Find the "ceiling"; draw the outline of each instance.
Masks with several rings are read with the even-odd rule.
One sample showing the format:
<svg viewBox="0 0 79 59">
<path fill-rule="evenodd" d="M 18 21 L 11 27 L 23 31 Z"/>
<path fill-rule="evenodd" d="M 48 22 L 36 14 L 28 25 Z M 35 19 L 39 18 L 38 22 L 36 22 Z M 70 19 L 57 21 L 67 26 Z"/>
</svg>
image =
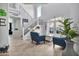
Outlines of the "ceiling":
<svg viewBox="0 0 79 59">
<path fill-rule="evenodd" d="M 24 5 L 32 5 L 36 6 L 48 4 L 49 3 L 24 3 Z"/>
</svg>

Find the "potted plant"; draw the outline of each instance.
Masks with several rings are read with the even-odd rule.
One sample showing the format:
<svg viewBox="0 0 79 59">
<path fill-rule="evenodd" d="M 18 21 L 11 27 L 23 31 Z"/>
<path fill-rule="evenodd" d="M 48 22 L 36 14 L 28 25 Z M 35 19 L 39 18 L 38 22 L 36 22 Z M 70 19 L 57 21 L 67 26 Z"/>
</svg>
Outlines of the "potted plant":
<svg viewBox="0 0 79 59">
<path fill-rule="evenodd" d="M 71 24 L 74 22 L 70 21 L 71 19 L 70 18 L 64 18 L 63 20 L 59 20 L 59 21 L 62 25 L 59 25 L 61 30 L 61 34 L 66 36 L 66 48 L 64 53 L 65 53 L 65 55 L 69 55 L 70 53 L 68 53 L 68 50 L 70 52 L 70 51 L 73 51 L 73 44 L 75 43 L 71 40 L 74 38 L 78 35 L 75 30 L 71 28 Z M 66 53 L 67 52 L 67 53 Z"/>
<path fill-rule="evenodd" d="M 66 40 L 71 41 L 73 40 L 70 40 L 77 36 L 77 34 L 75 30 L 71 28 L 71 26 L 70 25 L 74 22 L 70 21 L 72 19 L 68 18 L 65 18 L 64 21 L 60 20 L 58 21 L 63 25 L 59 25 L 61 30 L 61 34 L 66 36 Z"/>
</svg>

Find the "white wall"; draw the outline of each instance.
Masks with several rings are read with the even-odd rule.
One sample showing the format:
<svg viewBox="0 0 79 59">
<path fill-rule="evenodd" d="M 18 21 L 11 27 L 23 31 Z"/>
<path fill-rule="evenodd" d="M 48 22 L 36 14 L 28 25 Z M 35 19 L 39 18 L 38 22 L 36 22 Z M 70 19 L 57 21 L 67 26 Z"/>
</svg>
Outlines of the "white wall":
<svg viewBox="0 0 79 59">
<path fill-rule="evenodd" d="M 41 18 L 46 20 L 47 18 L 47 20 L 51 19 L 55 16 L 56 17 L 64 16 L 68 16 L 69 17 L 70 16 L 70 12 L 69 5 L 68 3 L 50 3 L 48 4 L 46 6 L 46 4 L 42 6 L 42 14 Z"/>
<path fill-rule="evenodd" d="M 8 45 L 9 43 L 9 36 L 8 32 L 9 34 L 8 29 L 8 17 L 7 16 L 2 18 L 6 18 L 6 26 L 0 26 L 0 47 L 4 47 Z M 6 10 L 6 12 L 8 12 L 7 7 L 8 9 L 8 4 L 7 3 L 3 3 L 1 4 L 0 2 L 0 8 L 2 8 Z M 8 16 L 8 13 L 7 14 Z"/>
<path fill-rule="evenodd" d="M 74 23 L 73 22 L 72 26 L 77 28 L 75 28 L 78 32 L 76 33 L 79 33 L 79 4 L 77 3 L 75 4 L 71 4 L 70 6 L 71 10 L 70 8 L 71 12 L 70 10 L 71 18 L 73 19 Z"/>
</svg>

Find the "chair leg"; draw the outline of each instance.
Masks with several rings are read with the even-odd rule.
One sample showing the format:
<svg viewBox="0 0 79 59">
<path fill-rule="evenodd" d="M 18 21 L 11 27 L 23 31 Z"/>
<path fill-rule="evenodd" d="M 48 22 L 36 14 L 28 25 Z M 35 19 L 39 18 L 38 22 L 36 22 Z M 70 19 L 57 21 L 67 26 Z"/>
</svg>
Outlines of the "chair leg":
<svg viewBox="0 0 79 59">
<path fill-rule="evenodd" d="M 33 44 L 33 39 L 32 42 Z"/>
<path fill-rule="evenodd" d="M 39 45 L 41 43 L 37 42 L 36 41 L 36 45 Z"/>
<path fill-rule="evenodd" d="M 45 45 L 45 40 L 44 43 Z"/>
<path fill-rule="evenodd" d="M 55 44 L 53 44 L 53 48 L 55 48 Z"/>
</svg>

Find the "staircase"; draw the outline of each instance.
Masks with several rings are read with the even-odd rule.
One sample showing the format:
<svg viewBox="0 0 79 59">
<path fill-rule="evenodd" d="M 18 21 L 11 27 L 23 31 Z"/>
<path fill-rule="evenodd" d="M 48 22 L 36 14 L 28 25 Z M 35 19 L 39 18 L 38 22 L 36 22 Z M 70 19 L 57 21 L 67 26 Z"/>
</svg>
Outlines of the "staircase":
<svg viewBox="0 0 79 59">
<path fill-rule="evenodd" d="M 23 4 L 20 4 L 21 15 L 22 17 L 27 19 L 28 17 L 28 23 L 25 25 L 24 26 L 23 28 L 22 26 L 23 30 L 23 39 L 25 40 L 26 39 L 30 39 L 30 33 L 37 25 L 37 20 L 31 17 L 27 11 L 25 9 Z"/>
<path fill-rule="evenodd" d="M 36 28 L 37 22 L 36 20 L 35 22 L 28 26 L 24 31 L 24 35 L 25 35 L 30 31 L 32 31 L 35 26 Z"/>
</svg>

